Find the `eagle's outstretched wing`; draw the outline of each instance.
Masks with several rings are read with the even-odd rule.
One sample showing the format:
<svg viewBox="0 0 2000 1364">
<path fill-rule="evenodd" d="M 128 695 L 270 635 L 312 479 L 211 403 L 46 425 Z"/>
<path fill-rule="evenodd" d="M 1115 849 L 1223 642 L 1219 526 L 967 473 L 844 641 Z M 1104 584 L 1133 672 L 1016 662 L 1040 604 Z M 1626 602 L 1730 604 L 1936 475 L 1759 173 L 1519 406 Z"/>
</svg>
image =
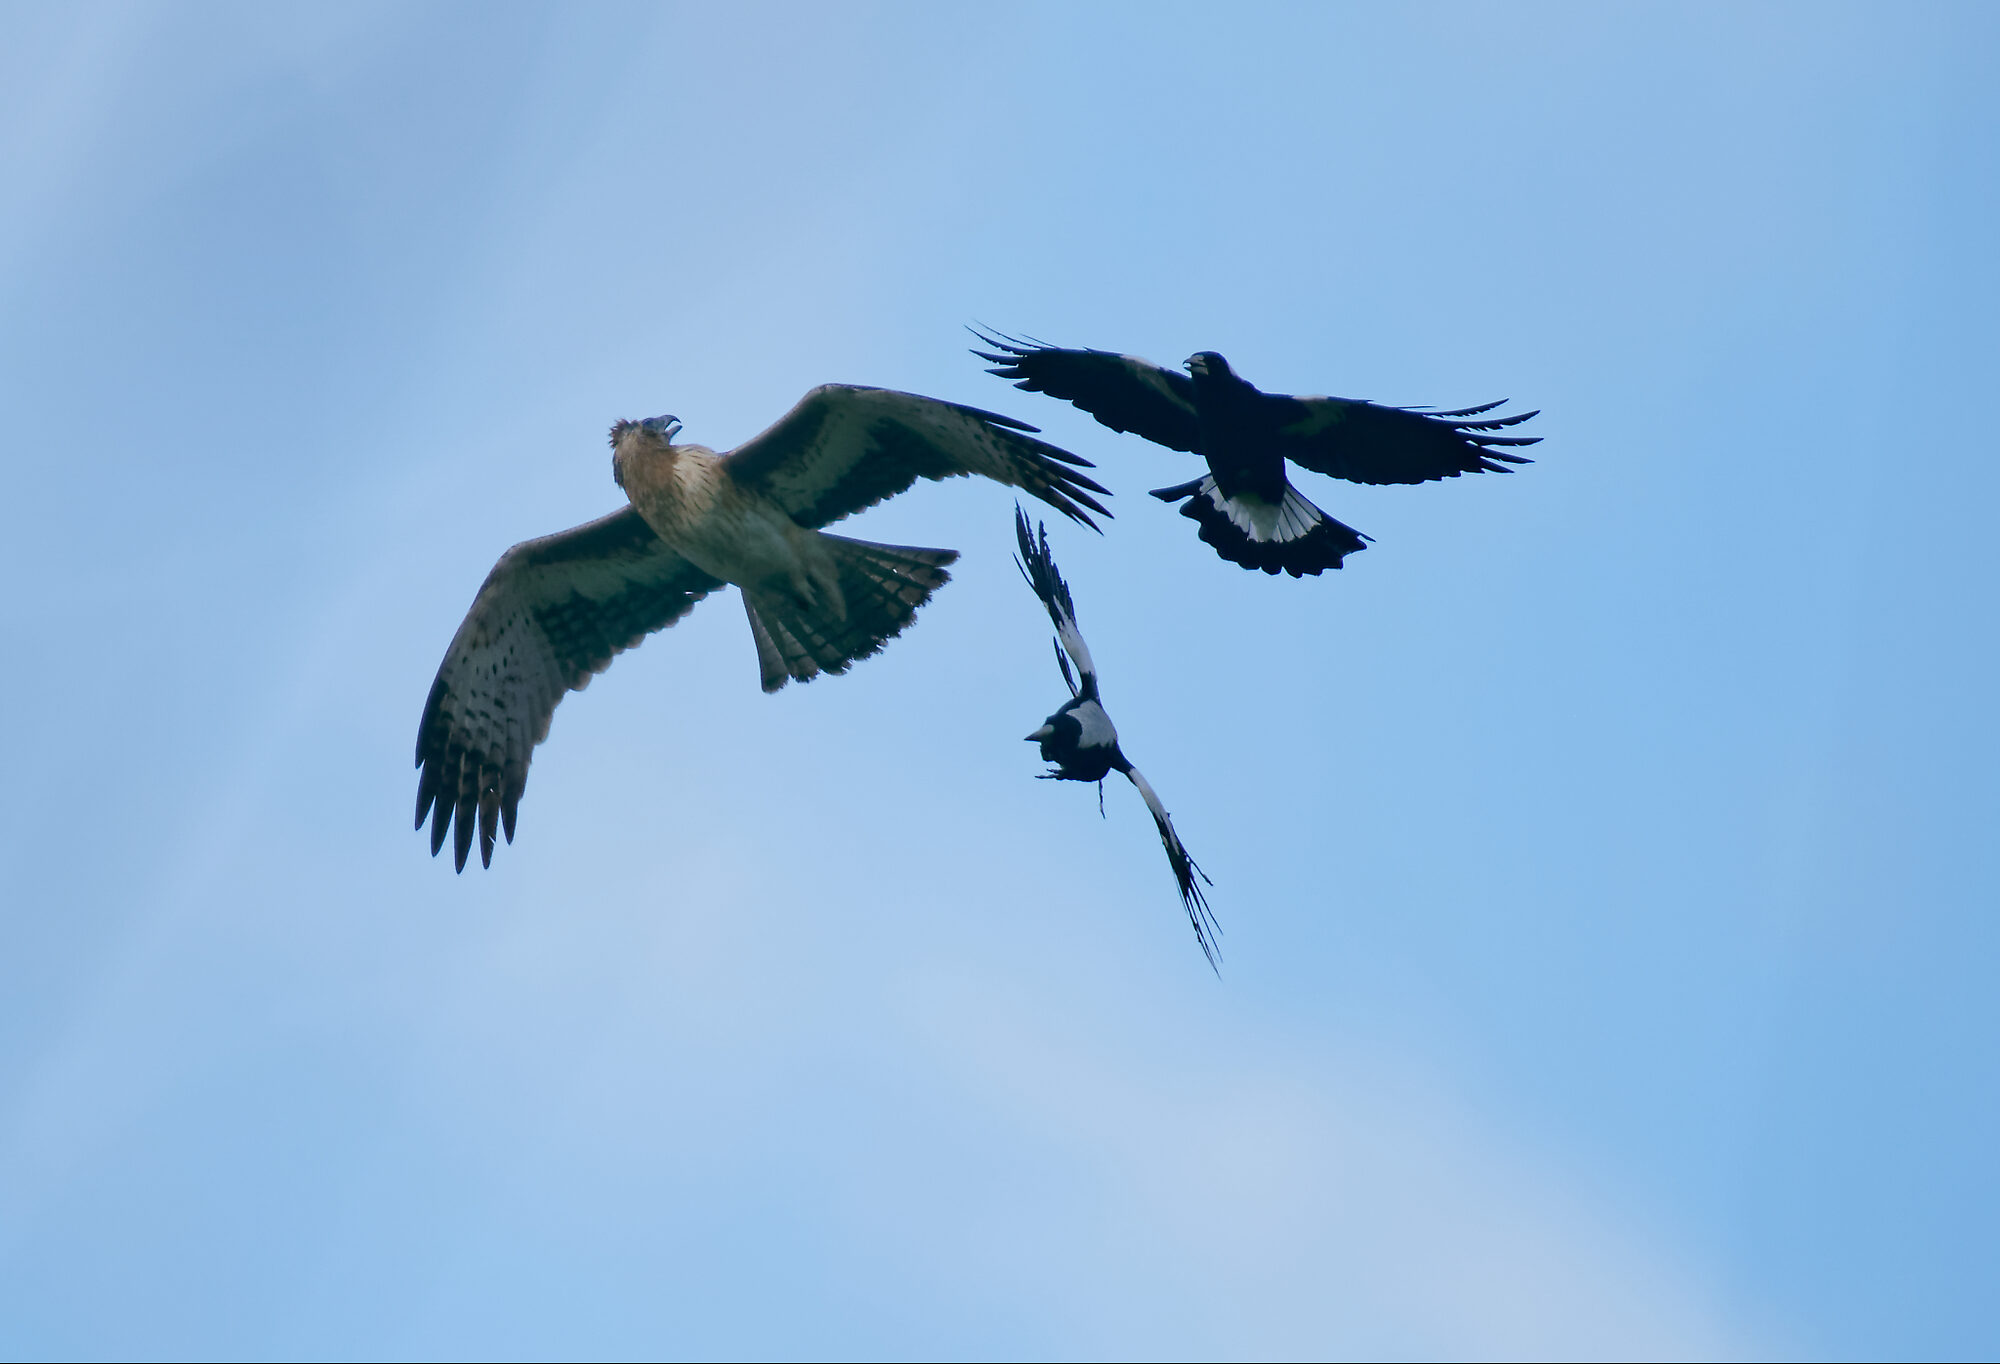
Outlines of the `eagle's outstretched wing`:
<svg viewBox="0 0 2000 1364">
<path fill-rule="evenodd" d="M 663 544 L 634 509 L 628 508 L 561 533 L 517 544 L 499 558 L 450 644 L 426 701 L 415 750 L 420 776 L 415 823 L 419 829 L 432 816 L 431 847 L 434 856 L 452 830 L 456 868 L 462 872 L 477 823 L 482 864 L 490 866 L 498 819 L 511 843 L 532 749 L 546 737 L 554 708 L 568 690 L 580 690 L 620 652 L 684 616 L 701 597 L 723 585 Z"/>
<path fill-rule="evenodd" d="M 1075 612 L 1068 585 L 1060 576 L 1048 547 L 1045 526 L 1041 527 L 1038 541 L 1026 516 L 1017 502 L 1016 507 L 1016 527 L 1020 556 L 1016 563 L 1024 577 L 1043 603 L 1057 631 L 1057 661 L 1074 697 L 1093 700 L 1100 695 L 1093 660 L 1076 624 Z M 1080 688 L 1070 672 L 1071 660 L 1082 680 Z"/>
<path fill-rule="evenodd" d="M 1506 400 L 1461 410 L 1434 412 L 1331 397 L 1268 395 L 1277 413 L 1278 453 L 1305 468 L 1342 479 L 1369 484 L 1418 483 L 1473 472 L 1508 472 L 1507 465 L 1530 463 L 1529 459 L 1495 448 L 1532 445 L 1541 438 L 1491 434 L 1539 415 L 1535 411 L 1504 417 L 1483 417 Z"/>
<path fill-rule="evenodd" d="M 1114 431 L 1134 433 L 1150 441 L 1184 452 L 1198 452 L 1200 434 L 1193 384 L 1187 376 L 1136 357 L 1099 350 L 1051 347 L 972 329 L 981 341 L 1003 353 L 971 352 L 997 366 L 987 372 L 1015 381 L 1016 388 L 1045 393 L 1068 401 Z"/>
<path fill-rule="evenodd" d="M 978 474 L 1024 490 L 1085 525 L 1097 528 L 1084 509 L 1110 515 L 1090 494 L 1109 491 L 1069 466 L 1092 467 L 1088 461 L 1023 433 L 1039 429 L 1003 415 L 893 390 L 830 383 L 814 389 L 773 426 L 727 455 L 723 467 L 742 486 L 776 502 L 801 524 L 816 529 L 908 489 L 919 477 L 933 479 Z"/>
</svg>

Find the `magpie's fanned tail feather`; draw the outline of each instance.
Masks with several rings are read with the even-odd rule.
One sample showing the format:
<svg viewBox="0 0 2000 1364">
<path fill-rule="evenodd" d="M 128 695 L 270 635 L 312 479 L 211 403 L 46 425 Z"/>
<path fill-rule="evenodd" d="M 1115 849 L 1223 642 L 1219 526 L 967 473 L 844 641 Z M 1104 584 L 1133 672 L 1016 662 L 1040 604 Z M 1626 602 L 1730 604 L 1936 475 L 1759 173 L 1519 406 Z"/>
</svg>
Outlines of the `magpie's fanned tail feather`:
<svg viewBox="0 0 2000 1364">
<path fill-rule="evenodd" d="M 1175 487 L 1153 490 L 1151 495 L 1167 502 L 1181 502 L 1180 513 L 1198 523 L 1200 537 L 1228 561 L 1274 575 L 1282 571 L 1298 578 L 1340 568 L 1346 555 L 1364 549 L 1369 537 L 1327 515 L 1287 484 L 1282 501 L 1276 506 L 1246 494 L 1226 498 L 1211 475 Z"/>
</svg>

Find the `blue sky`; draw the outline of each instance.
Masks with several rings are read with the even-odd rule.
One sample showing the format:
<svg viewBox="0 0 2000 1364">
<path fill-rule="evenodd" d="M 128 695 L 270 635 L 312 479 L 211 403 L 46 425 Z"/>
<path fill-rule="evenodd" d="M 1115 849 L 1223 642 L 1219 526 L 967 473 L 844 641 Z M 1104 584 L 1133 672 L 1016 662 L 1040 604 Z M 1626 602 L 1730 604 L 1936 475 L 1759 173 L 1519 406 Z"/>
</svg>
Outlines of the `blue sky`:
<svg viewBox="0 0 2000 1364">
<path fill-rule="evenodd" d="M 1992 540 L 2000 21 L 1990 6 L 798 7 L 194 7 L 11 8 L 0 54 L 0 345 L 10 746 L 0 810 L 0 1347 L 9 1356 L 1977 1356 L 1997 1349 L 1995 900 L 2000 874 Z M 1011 496 L 990 485 L 925 486 L 850 523 L 865 538 L 962 549 L 956 576 L 906 636 L 847 676 L 764 697 L 740 608 L 714 601 L 565 702 L 535 763 L 516 844 L 459 878 L 409 828 L 417 714 L 445 643 L 501 549 L 616 507 L 603 434 L 611 419 L 675 412 L 692 439 L 727 448 L 824 380 L 881 384 L 1006 409 L 1096 462 L 1116 496 L 1107 535 L 1051 527 L 1122 734 L 1214 880 L 1225 971 L 1208 973 L 1134 794 L 1042 782 L 1025 734 L 1063 698 L 1039 608 L 1011 566 Z M 1455 407 L 1503 396 L 1540 408 L 1538 462 L 1513 477 L 1304 491 L 1376 541 L 1337 575 L 1280 582 L 1224 564 L 1145 491 L 1198 466 L 987 376 L 963 350 L 971 321 L 1170 362 L 1211 347 L 1264 387 Z"/>
</svg>

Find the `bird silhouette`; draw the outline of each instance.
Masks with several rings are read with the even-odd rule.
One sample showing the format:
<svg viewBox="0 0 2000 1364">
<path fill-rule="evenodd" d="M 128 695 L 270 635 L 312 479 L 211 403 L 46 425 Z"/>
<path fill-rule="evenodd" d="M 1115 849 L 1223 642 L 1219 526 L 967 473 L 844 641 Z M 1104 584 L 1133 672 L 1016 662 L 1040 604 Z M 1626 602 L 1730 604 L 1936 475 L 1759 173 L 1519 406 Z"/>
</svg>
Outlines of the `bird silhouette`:
<svg viewBox="0 0 2000 1364">
<path fill-rule="evenodd" d="M 948 575 L 957 551 L 882 545 L 825 534 L 820 528 L 929 479 L 976 474 L 1023 489 L 1087 526 L 1103 488 L 1075 470 L 1089 462 L 1026 434 L 1037 429 L 1008 417 L 907 393 L 849 385 L 815 388 L 770 428 L 727 454 L 675 441 L 682 424 L 669 415 L 612 427 L 613 475 L 630 505 L 593 522 L 511 547 L 494 565 L 447 650 L 424 707 L 416 748 L 418 829 L 430 818 L 433 856 L 452 832 L 455 866 L 462 872 L 477 828 L 482 864 L 489 865 L 499 827 L 511 843 L 532 751 L 546 736 L 557 703 L 649 634 L 674 624 L 705 596 L 733 582 L 742 592 L 765 691 L 846 669 L 899 634 Z"/>
<path fill-rule="evenodd" d="M 1184 375 L 1132 356 L 1091 349 L 1065 349 L 971 329 L 993 351 L 972 351 L 1018 388 L 1065 399 L 1116 431 L 1135 433 L 1159 445 L 1204 456 L 1208 475 L 1151 493 L 1199 524 L 1199 535 L 1225 559 L 1250 568 L 1301 576 L 1340 568 L 1345 555 L 1364 549 L 1370 538 L 1328 515 L 1295 490 L 1287 476 L 1287 462 L 1341 479 L 1370 484 L 1410 484 L 1475 472 L 1509 472 L 1507 466 L 1532 462 L 1503 448 L 1536 444 L 1540 438 L 1496 434 L 1538 414 L 1487 417 L 1507 400 L 1451 411 L 1390 407 L 1362 400 L 1264 393 L 1237 375 L 1218 352 L 1202 351 L 1186 360 Z"/>
<path fill-rule="evenodd" d="M 1188 854 L 1154 788 L 1123 753 L 1115 727 L 1103 707 L 1096 669 L 1088 648 L 1078 630 L 1070 589 L 1058 571 L 1048 546 L 1045 526 L 1038 525 L 1032 534 L 1027 516 L 1016 504 L 1016 528 L 1021 572 L 1046 608 L 1056 630 L 1055 653 L 1072 698 L 1025 739 L 1039 744 L 1041 758 L 1054 765 L 1042 778 L 1097 783 L 1102 813 L 1102 781 L 1112 771 L 1124 774 L 1136 788 L 1152 816 L 1174 874 L 1182 903 L 1202 950 L 1212 968 L 1217 967 L 1217 927 L 1201 886 L 1213 883 Z"/>
</svg>

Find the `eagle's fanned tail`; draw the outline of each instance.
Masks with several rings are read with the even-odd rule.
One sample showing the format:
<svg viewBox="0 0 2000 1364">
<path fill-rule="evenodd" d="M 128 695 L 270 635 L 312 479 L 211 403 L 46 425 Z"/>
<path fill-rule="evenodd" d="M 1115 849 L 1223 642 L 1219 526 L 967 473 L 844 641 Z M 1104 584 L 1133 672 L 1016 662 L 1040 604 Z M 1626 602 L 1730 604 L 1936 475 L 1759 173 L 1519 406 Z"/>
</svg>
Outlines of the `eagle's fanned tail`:
<svg viewBox="0 0 2000 1364">
<path fill-rule="evenodd" d="M 843 673 L 855 662 L 876 653 L 910 623 L 916 612 L 950 577 L 945 568 L 959 557 L 957 551 L 884 545 L 824 534 L 834 556 L 846 612 L 844 618 L 832 610 L 809 607 L 781 594 L 744 589 L 743 597 L 758 655 L 763 691 L 776 692 L 790 680 L 807 681 L 823 673 Z"/>
</svg>

